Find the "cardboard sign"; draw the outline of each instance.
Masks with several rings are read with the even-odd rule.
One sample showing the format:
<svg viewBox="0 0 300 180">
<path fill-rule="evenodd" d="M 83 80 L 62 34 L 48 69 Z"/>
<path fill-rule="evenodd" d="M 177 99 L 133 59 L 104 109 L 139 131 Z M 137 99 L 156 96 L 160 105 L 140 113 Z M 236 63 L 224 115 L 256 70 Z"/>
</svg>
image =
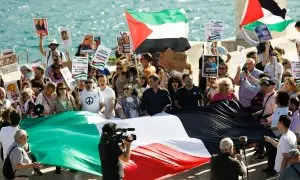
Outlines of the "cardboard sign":
<svg viewBox="0 0 300 180">
<path fill-rule="evenodd" d="M 222 21 L 216 20 L 212 20 L 208 23 L 204 25 L 206 26 L 204 27 L 206 38 L 205 38 L 207 42 L 220 41 L 222 40 L 223 34 L 224 22 Z"/>
<path fill-rule="evenodd" d="M 86 34 L 83 40 L 81 50 L 81 54 L 88 53 L 93 53 L 93 44 L 94 38 L 92 34 L 88 34 L 87 36 Z"/>
<path fill-rule="evenodd" d="M 118 49 L 119 53 L 122 54 L 132 54 L 132 48 L 131 37 L 129 32 L 120 32 L 121 36 L 122 37 L 117 37 Z"/>
<path fill-rule="evenodd" d="M 218 77 L 218 71 L 219 61 L 219 57 L 216 55 L 203 55 L 202 68 L 202 77 Z"/>
<path fill-rule="evenodd" d="M 64 27 L 60 27 L 59 31 L 60 33 L 60 37 L 62 41 L 62 47 L 65 48 L 73 45 L 72 44 L 72 43 L 70 30 L 68 26 Z"/>
<path fill-rule="evenodd" d="M 87 80 L 88 74 L 88 59 L 86 58 L 75 57 L 72 61 L 72 74 L 73 74 L 75 79 L 78 80 Z"/>
<path fill-rule="evenodd" d="M 183 52 L 175 52 L 170 49 L 167 49 L 167 50 L 161 53 L 160 54 L 158 64 L 159 65 L 167 69 L 169 69 L 174 70 L 179 72 L 183 72 L 184 69 L 188 69 L 187 70 L 191 69 L 190 63 L 189 65 L 187 62 L 187 55 Z"/>
<path fill-rule="evenodd" d="M 293 76 L 295 79 L 299 79 L 300 77 L 300 61 L 292 61 L 291 63 L 291 67 Z"/>
<path fill-rule="evenodd" d="M 34 24 L 36 31 L 37 36 L 47 36 L 48 34 L 48 26 L 47 19 L 45 18 L 34 18 Z"/>
<path fill-rule="evenodd" d="M 271 33 L 270 32 L 267 26 L 268 25 L 263 24 L 262 25 L 256 26 L 254 29 L 254 30 L 256 33 L 257 37 L 260 42 L 265 42 L 271 39 L 272 39 Z"/>
<path fill-rule="evenodd" d="M 1 56 L 0 57 L 0 75 L 3 75 L 8 74 L 12 72 L 19 71 L 19 69 L 17 61 L 16 54 L 7 54 L 9 55 Z"/>
<path fill-rule="evenodd" d="M 67 68 L 69 67 L 66 67 L 60 70 L 63 76 L 63 77 L 65 80 L 68 86 L 72 91 L 75 90 L 75 89 L 77 85 L 75 79 L 72 78 L 72 75 L 69 69 Z"/>
<path fill-rule="evenodd" d="M 20 97 L 20 92 L 18 88 L 17 81 L 13 81 L 11 82 L 7 82 L 4 84 L 7 96 L 8 99 L 12 102 L 14 102 L 18 101 L 19 95 Z"/>
<path fill-rule="evenodd" d="M 93 58 L 92 62 L 92 66 L 96 67 L 97 69 L 104 70 L 105 67 L 110 55 L 112 51 L 112 50 L 104 46 L 100 45 L 97 50 Z"/>
</svg>

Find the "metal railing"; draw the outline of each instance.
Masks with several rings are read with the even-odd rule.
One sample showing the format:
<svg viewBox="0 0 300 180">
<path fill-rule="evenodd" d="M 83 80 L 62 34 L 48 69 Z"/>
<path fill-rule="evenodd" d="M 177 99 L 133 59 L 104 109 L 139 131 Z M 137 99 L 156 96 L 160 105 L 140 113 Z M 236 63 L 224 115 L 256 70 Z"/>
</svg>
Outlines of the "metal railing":
<svg viewBox="0 0 300 180">
<path fill-rule="evenodd" d="M 19 65 L 20 63 L 20 57 L 24 55 L 26 55 L 26 64 L 30 63 L 29 62 L 29 52 L 27 48 L 26 50 L 18 55 L 17 56 L 17 60 Z"/>
</svg>

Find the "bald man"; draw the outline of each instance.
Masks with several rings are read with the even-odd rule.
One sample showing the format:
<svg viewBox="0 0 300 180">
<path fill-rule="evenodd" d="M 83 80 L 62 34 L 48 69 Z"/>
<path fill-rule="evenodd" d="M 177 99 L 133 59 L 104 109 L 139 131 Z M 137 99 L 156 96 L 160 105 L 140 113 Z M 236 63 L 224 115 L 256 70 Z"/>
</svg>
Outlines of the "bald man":
<svg viewBox="0 0 300 180">
<path fill-rule="evenodd" d="M 252 90 L 254 89 L 249 89 L 246 85 L 250 83 L 252 85 L 259 85 L 258 83 L 258 79 L 259 75 L 263 73 L 263 72 L 255 68 L 255 60 L 250 58 L 248 58 L 243 68 L 243 71 L 242 71 L 240 66 L 238 66 L 236 74 L 234 80 L 234 84 L 238 86 L 240 86 L 239 89 L 239 100 L 245 109 L 245 111 L 250 112 L 251 110 L 251 101 L 258 92 L 254 91 Z"/>
</svg>

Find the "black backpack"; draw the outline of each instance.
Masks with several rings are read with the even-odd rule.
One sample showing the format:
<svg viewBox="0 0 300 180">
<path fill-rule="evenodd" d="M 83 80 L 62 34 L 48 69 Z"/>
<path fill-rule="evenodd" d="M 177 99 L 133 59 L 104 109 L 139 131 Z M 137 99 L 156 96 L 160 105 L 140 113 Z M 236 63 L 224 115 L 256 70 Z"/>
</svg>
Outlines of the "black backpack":
<svg viewBox="0 0 300 180">
<path fill-rule="evenodd" d="M 18 146 L 16 146 L 12 147 L 12 148 L 7 156 L 4 161 L 3 168 L 3 174 L 5 178 L 10 179 L 14 179 L 15 177 L 15 171 L 14 173 L 10 158 L 9 157 L 13 149 L 17 147 Z"/>
</svg>

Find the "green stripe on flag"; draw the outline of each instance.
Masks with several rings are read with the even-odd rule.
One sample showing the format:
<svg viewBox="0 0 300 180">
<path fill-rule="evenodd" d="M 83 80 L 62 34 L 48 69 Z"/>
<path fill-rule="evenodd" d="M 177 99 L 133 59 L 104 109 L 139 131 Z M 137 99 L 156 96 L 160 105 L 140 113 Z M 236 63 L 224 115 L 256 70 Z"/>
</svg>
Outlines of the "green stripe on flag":
<svg viewBox="0 0 300 180">
<path fill-rule="evenodd" d="M 295 22 L 291 19 L 287 20 L 284 20 L 284 21 L 273 24 L 266 24 L 268 27 L 270 31 L 274 31 L 281 32 L 285 30 L 290 23 Z M 257 25 L 258 26 L 263 24 L 265 24 L 259 21 L 256 21 L 252 23 L 245 26 L 244 27 L 244 28 L 249 30 L 254 31 L 254 29 Z"/>
<path fill-rule="evenodd" d="M 79 114 L 75 112 L 67 112 L 37 119 L 26 119 L 22 121 L 21 128 L 25 129 L 28 132 L 30 149 L 37 158 L 40 163 L 59 166 L 67 168 L 73 168 L 84 172 L 101 175 L 101 169 L 100 160 L 98 152 L 98 146 L 100 135 L 98 130 L 95 124 L 88 124 L 87 118 L 91 117 L 91 114 L 82 115 L 85 113 L 84 112 Z"/>
<path fill-rule="evenodd" d="M 167 23 L 171 23 L 186 22 L 186 24 L 188 20 L 185 11 L 182 9 L 169 9 L 158 12 L 139 12 L 131 10 L 127 10 L 127 14 L 128 12 L 132 17 L 138 21 L 146 24 L 155 25 L 159 25 Z"/>
</svg>

